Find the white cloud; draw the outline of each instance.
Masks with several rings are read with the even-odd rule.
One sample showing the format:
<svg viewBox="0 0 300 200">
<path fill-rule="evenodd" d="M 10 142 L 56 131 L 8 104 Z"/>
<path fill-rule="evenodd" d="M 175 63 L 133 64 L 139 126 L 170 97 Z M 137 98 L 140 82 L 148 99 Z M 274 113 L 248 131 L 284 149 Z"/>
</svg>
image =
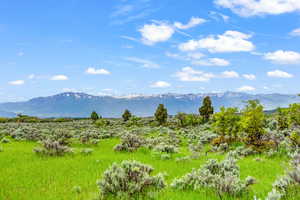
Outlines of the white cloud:
<svg viewBox="0 0 300 200">
<path fill-rule="evenodd" d="M 243 86 L 239 88 L 238 87 L 237 91 L 242 92 L 249 92 L 257 90 L 253 87 L 251 86 Z"/>
<path fill-rule="evenodd" d="M 288 51 L 278 50 L 278 51 L 267 53 L 264 56 L 264 58 L 278 64 L 299 64 L 300 62 L 300 53 L 292 51 Z"/>
<path fill-rule="evenodd" d="M 175 32 L 174 27 L 166 23 L 162 22 L 158 22 L 158 23 L 147 24 L 142 27 L 139 31 L 141 33 L 142 37 L 142 42 L 147 45 L 154 45 L 155 43 L 162 42 L 169 40 Z"/>
<path fill-rule="evenodd" d="M 219 17 L 220 18 L 225 22 L 228 22 L 230 18 L 230 17 L 221 13 L 213 11 L 210 11 L 209 14 L 209 16 L 213 19 L 217 21 L 219 21 Z"/>
<path fill-rule="evenodd" d="M 86 70 L 87 75 L 88 74 L 95 75 L 108 75 L 112 73 L 108 71 L 109 70 L 103 69 L 97 69 L 90 67 Z"/>
<path fill-rule="evenodd" d="M 178 72 L 174 75 L 181 81 L 190 82 L 206 82 L 210 80 L 210 79 L 215 77 L 215 75 L 211 73 L 207 73 L 202 71 L 194 70 L 193 68 L 189 67 L 185 67 L 181 69 L 182 70 Z"/>
<path fill-rule="evenodd" d="M 206 66 L 229 66 L 230 64 L 230 62 L 224 59 L 218 58 L 208 58 L 210 59 L 202 60 L 193 60 L 192 63 L 193 65 Z"/>
<path fill-rule="evenodd" d="M 53 76 L 49 79 L 55 81 L 59 81 L 68 80 L 68 77 L 64 75 L 57 75 Z"/>
<path fill-rule="evenodd" d="M 16 80 L 14 81 L 10 81 L 9 84 L 12 85 L 22 85 L 26 82 L 23 80 Z"/>
<path fill-rule="evenodd" d="M 34 74 L 30 74 L 28 77 L 28 79 L 35 79 L 36 77 L 36 75 Z"/>
<path fill-rule="evenodd" d="M 155 88 L 164 88 L 169 87 L 172 85 L 170 83 L 163 81 L 158 81 L 150 85 L 150 87 Z"/>
<path fill-rule="evenodd" d="M 211 36 L 208 37 L 197 41 L 198 40 L 191 40 L 185 43 L 183 43 L 179 45 L 179 49 L 182 51 L 194 51 L 201 48 L 207 49 L 208 51 L 213 53 L 222 52 L 248 52 L 254 50 L 255 48 L 254 44 L 250 41 L 247 40 L 253 36 L 236 31 L 226 31 L 223 35 Z"/>
<path fill-rule="evenodd" d="M 187 24 L 183 24 L 180 22 L 175 22 L 174 25 L 176 28 L 185 30 L 186 29 L 192 28 L 198 25 L 205 23 L 206 21 L 205 19 L 196 17 L 192 17 L 188 23 Z"/>
<path fill-rule="evenodd" d="M 269 77 L 282 78 L 292 78 L 293 76 L 293 75 L 283 71 L 279 70 L 273 70 L 275 71 L 271 71 L 267 72 L 267 74 Z"/>
<path fill-rule="evenodd" d="M 222 72 L 220 77 L 223 78 L 239 78 L 239 74 L 237 72 L 233 71 L 226 71 Z"/>
<path fill-rule="evenodd" d="M 125 60 L 136 63 L 141 64 L 142 67 L 147 68 L 160 68 L 160 65 L 157 64 L 149 60 L 139 58 L 135 57 L 126 57 Z"/>
<path fill-rule="evenodd" d="M 300 36 L 300 28 L 296 29 L 295 29 L 289 34 L 292 36 Z"/>
<path fill-rule="evenodd" d="M 243 74 L 243 77 L 246 79 L 251 80 L 255 80 L 256 78 L 257 77 L 253 74 Z"/>
<path fill-rule="evenodd" d="M 229 8 L 230 9 L 235 13 L 241 16 L 246 17 L 258 15 L 274 15 L 293 12 L 298 11 L 300 11 L 300 1 L 298 0 L 214 0 L 215 4 L 225 8 Z"/>
<path fill-rule="evenodd" d="M 220 58 L 205 58 L 206 55 L 203 54 L 199 52 L 190 52 L 186 55 L 175 54 L 167 52 L 166 51 L 166 56 L 176 59 L 180 60 L 191 61 L 192 66 L 193 65 L 204 66 L 229 66 L 231 63 L 227 60 Z"/>
</svg>

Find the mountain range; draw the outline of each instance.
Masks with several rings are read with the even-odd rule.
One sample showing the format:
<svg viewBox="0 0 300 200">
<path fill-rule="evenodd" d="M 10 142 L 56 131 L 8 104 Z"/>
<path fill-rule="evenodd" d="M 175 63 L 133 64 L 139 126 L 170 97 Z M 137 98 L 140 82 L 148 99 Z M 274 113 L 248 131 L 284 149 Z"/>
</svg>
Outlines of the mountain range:
<svg viewBox="0 0 300 200">
<path fill-rule="evenodd" d="M 245 105 L 245 101 L 257 99 L 263 104 L 266 110 L 276 109 L 278 107 L 286 107 L 292 103 L 300 102 L 300 98 L 296 95 L 278 94 L 250 94 L 237 92 L 190 94 L 170 94 L 150 95 L 146 96 L 140 95 L 136 95 L 120 97 L 106 96 L 96 96 L 83 93 L 78 93 L 68 92 L 51 96 L 34 98 L 30 100 L 22 102 L 18 102 L 0 103 L 0 116 L 5 117 L 12 117 L 19 113 L 20 113 L 32 116 L 43 117 L 88 117 L 92 111 L 95 111 L 104 117 L 120 117 L 125 109 L 129 109 L 134 115 L 141 116 L 152 116 L 160 102 L 168 108 L 168 113 L 172 115 L 178 112 L 197 113 L 202 101 L 205 96 L 210 96 L 216 111 L 222 106 L 243 108 Z"/>
</svg>

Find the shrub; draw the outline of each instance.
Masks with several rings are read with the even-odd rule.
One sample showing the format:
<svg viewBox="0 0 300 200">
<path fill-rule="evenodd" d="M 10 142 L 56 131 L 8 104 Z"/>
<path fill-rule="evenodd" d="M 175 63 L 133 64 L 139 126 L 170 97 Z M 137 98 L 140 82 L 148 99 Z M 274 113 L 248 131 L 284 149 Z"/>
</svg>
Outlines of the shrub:
<svg viewBox="0 0 300 200">
<path fill-rule="evenodd" d="M 288 111 L 289 113 L 289 122 L 291 126 L 299 126 L 300 124 L 300 104 L 291 104 L 289 107 Z"/>
<path fill-rule="evenodd" d="M 167 153 L 175 153 L 177 152 L 177 148 L 173 145 L 162 143 L 161 143 L 156 146 L 154 148 L 155 151 Z"/>
<path fill-rule="evenodd" d="M 176 189 L 185 190 L 189 189 L 196 190 L 203 188 L 214 188 L 220 197 L 224 193 L 235 196 L 241 195 L 242 193 L 247 192 L 247 187 L 255 182 L 253 178 L 248 177 L 244 182 L 240 180 L 240 172 L 239 168 L 236 163 L 236 160 L 230 157 L 221 162 L 213 159 L 209 160 L 203 167 L 199 169 L 195 169 L 190 173 L 187 174 L 181 178 L 175 179 L 170 186 Z"/>
<path fill-rule="evenodd" d="M 10 143 L 10 140 L 4 137 L 4 138 L 1 139 L 1 143 Z"/>
<path fill-rule="evenodd" d="M 99 139 L 99 135 L 97 131 L 89 130 L 82 132 L 79 137 L 79 138 L 81 142 L 81 143 L 86 144 L 94 144 L 94 145 L 98 144 L 100 140 Z"/>
<path fill-rule="evenodd" d="M 277 114 L 276 116 L 278 124 L 278 129 L 281 130 L 287 129 L 289 126 L 288 116 L 288 112 L 287 112 L 288 110 L 280 108 L 277 109 Z"/>
<path fill-rule="evenodd" d="M 136 150 L 144 144 L 144 139 L 143 139 L 137 135 L 129 133 L 125 133 L 121 138 L 121 144 L 116 145 L 114 148 L 115 151 L 127 151 L 131 152 Z"/>
<path fill-rule="evenodd" d="M 111 123 L 106 119 L 102 118 L 100 119 L 99 119 L 95 121 L 95 125 L 98 127 L 105 127 L 109 125 Z"/>
<path fill-rule="evenodd" d="M 237 138 L 237 135 L 240 130 L 240 117 L 238 114 L 238 109 L 236 108 L 226 108 L 222 107 L 220 111 L 213 116 L 214 121 L 213 123 L 213 127 L 216 133 L 217 133 L 221 136 L 228 136 L 231 140 Z"/>
<path fill-rule="evenodd" d="M 294 153 L 291 163 L 291 168 L 286 174 L 275 181 L 273 185 L 273 191 L 278 191 L 277 193 L 286 198 L 299 196 L 300 182 L 300 153 L 296 153 L 295 155 Z"/>
<path fill-rule="evenodd" d="M 203 117 L 200 116 L 195 114 L 187 114 L 180 112 L 179 111 L 175 117 L 178 121 L 180 127 L 194 126 L 199 125 L 203 123 Z"/>
<path fill-rule="evenodd" d="M 40 155 L 55 156 L 61 156 L 67 153 L 70 153 L 71 151 L 71 149 L 69 147 L 62 144 L 58 141 L 53 140 L 49 139 L 45 139 L 47 140 L 42 141 L 42 147 L 38 147 L 34 148 L 34 152 Z"/>
<path fill-rule="evenodd" d="M 138 196 L 145 196 L 148 191 L 155 190 L 159 190 L 163 189 L 166 185 L 163 176 L 159 174 L 155 176 L 150 176 L 154 169 L 150 166 L 146 165 L 136 161 L 124 161 L 120 164 L 114 163 L 111 167 L 104 172 L 103 177 L 98 183 L 101 193 L 101 197 L 104 199 L 110 196 L 126 198 L 131 199 Z"/>
</svg>

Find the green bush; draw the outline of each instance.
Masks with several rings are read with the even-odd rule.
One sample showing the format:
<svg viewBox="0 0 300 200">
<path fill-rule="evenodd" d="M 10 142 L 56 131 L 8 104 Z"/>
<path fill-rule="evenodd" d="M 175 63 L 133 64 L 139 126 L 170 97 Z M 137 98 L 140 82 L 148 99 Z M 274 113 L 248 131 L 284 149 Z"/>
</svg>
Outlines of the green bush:
<svg viewBox="0 0 300 200">
<path fill-rule="evenodd" d="M 166 185 L 163 176 L 159 174 L 155 176 L 150 176 L 154 169 L 150 166 L 146 165 L 136 161 L 124 161 L 120 164 L 114 163 L 111 167 L 104 172 L 102 179 L 98 181 L 98 185 L 100 190 L 102 199 L 106 199 L 111 196 L 112 197 L 126 199 L 132 199 L 137 198 L 140 196 L 146 196 L 149 191 L 155 190 L 155 191 L 163 189 Z"/>
</svg>

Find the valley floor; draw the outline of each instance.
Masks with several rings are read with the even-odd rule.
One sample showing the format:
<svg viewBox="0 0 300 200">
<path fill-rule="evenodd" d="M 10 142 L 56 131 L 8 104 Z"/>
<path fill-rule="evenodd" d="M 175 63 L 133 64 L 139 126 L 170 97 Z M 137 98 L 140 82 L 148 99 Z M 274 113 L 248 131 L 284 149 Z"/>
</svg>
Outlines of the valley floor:
<svg viewBox="0 0 300 200">
<path fill-rule="evenodd" d="M 170 160 L 162 160 L 156 157 L 150 150 L 142 148 L 136 152 L 130 153 L 126 153 L 114 152 L 113 147 L 120 142 L 118 139 L 104 139 L 96 146 L 92 146 L 80 144 L 75 144 L 72 146 L 77 152 L 84 148 L 94 148 L 92 155 L 85 155 L 78 153 L 61 157 L 42 157 L 33 153 L 33 148 L 37 146 L 36 142 L 14 141 L 1 145 L 4 151 L 0 153 L 0 200 L 7 200 L 84 200 L 95 199 L 98 195 L 99 190 L 96 183 L 101 177 L 104 171 L 114 162 L 120 162 L 123 160 L 136 160 L 154 167 L 154 174 L 161 172 L 167 173 L 166 179 L 169 184 L 175 178 L 180 177 L 189 172 L 194 168 L 198 168 L 206 161 L 210 158 L 223 159 L 224 155 L 209 152 L 207 156 L 201 155 L 199 159 L 176 162 L 174 158 L 189 154 L 187 148 L 182 147 L 179 154 L 173 154 Z M 278 176 L 283 175 L 287 164 L 288 160 L 280 157 L 269 158 L 255 155 L 244 158 L 238 161 L 241 171 L 241 178 L 244 179 L 248 176 L 253 176 L 258 182 L 251 187 L 251 191 L 248 197 L 243 196 L 241 199 L 251 199 L 255 196 L 263 200 L 272 189 L 272 185 Z M 207 190 L 199 192 L 191 191 L 179 191 L 170 189 L 166 189 L 153 195 L 153 199 L 172 200 L 199 199 L 220 199 L 212 192 Z"/>
</svg>

